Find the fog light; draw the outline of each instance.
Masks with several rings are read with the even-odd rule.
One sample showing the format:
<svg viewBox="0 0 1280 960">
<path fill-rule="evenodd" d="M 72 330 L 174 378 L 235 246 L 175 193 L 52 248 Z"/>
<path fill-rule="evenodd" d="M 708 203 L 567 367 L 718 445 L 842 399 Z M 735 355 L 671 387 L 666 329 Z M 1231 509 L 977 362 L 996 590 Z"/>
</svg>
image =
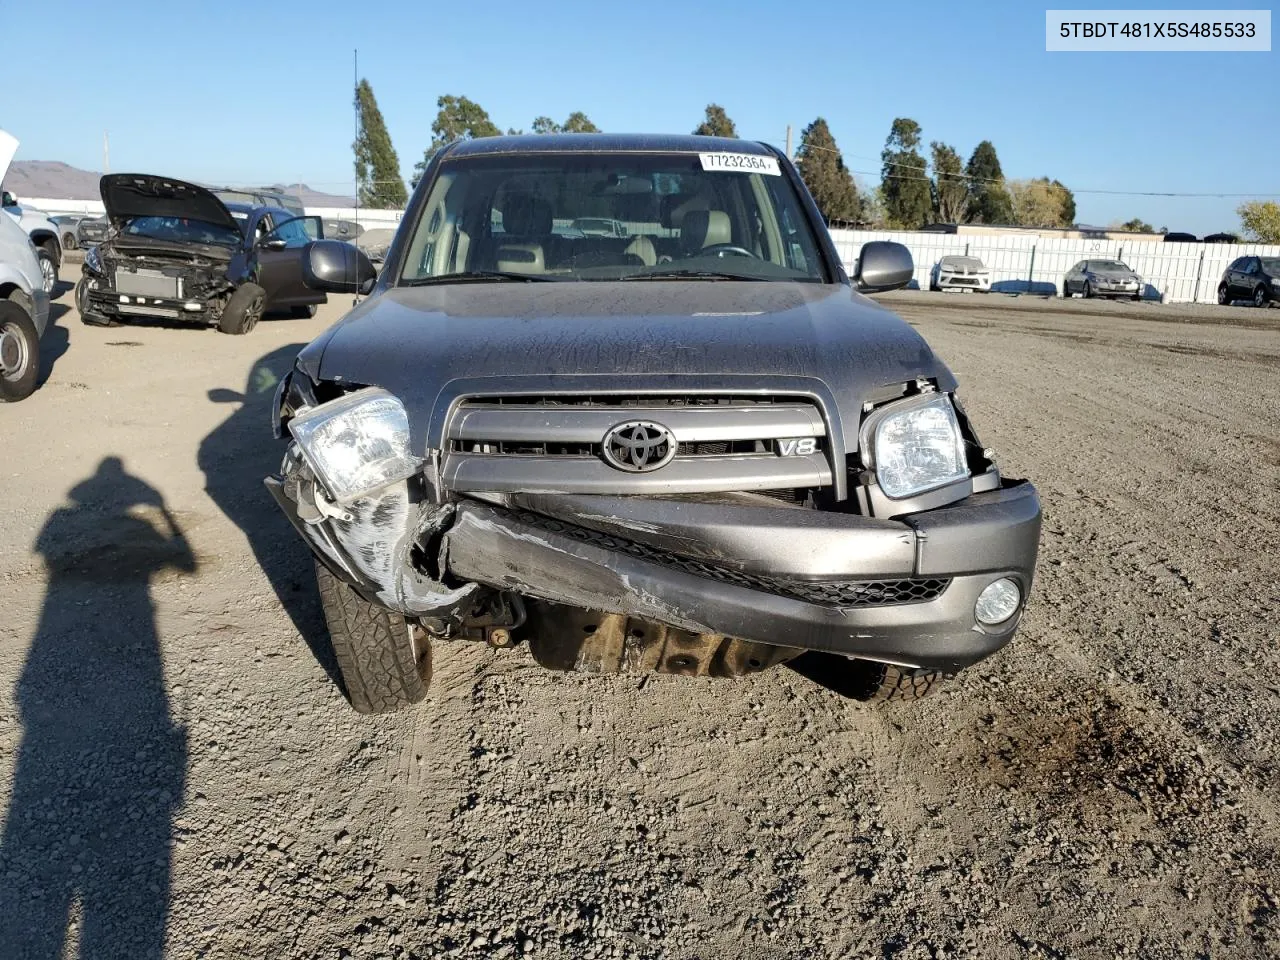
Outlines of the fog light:
<svg viewBox="0 0 1280 960">
<path fill-rule="evenodd" d="M 992 626 L 999 624 L 1009 619 L 1017 610 L 1021 599 L 1019 586 L 1010 578 L 1001 578 L 988 585 L 980 594 L 975 604 L 975 618 L 982 624 Z"/>
</svg>

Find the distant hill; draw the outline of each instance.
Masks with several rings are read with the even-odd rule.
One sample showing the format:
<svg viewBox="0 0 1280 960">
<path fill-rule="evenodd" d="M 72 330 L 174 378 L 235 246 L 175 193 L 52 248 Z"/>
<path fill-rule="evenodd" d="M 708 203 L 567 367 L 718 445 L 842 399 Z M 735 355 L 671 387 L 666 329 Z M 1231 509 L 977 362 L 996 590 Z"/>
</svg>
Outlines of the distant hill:
<svg viewBox="0 0 1280 960">
<path fill-rule="evenodd" d="M 19 198 L 30 197 L 76 200 L 100 200 L 99 187 L 100 173 L 75 168 L 61 161 L 14 161 L 2 185 Z M 354 207 L 354 200 L 350 197 L 335 195 L 313 190 L 304 184 L 282 185 L 278 184 L 259 188 L 274 190 L 298 196 L 306 206 L 347 208 Z M 240 189 L 254 189 L 235 184 Z M 234 186 L 220 184 L 216 186 Z"/>
</svg>

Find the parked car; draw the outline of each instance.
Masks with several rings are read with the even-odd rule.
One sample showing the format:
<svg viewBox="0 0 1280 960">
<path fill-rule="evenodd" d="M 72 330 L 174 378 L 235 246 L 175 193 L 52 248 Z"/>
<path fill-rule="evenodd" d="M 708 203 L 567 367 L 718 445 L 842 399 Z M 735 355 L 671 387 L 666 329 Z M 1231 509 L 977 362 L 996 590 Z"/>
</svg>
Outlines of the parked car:
<svg viewBox="0 0 1280 960">
<path fill-rule="evenodd" d="M 227 203 L 240 203 L 255 206 L 268 206 L 286 210 L 296 217 L 306 216 L 306 212 L 300 197 L 272 190 L 221 188 L 211 191 L 220 199 Z"/>
<path fill-rule="evenodd" d="M 1215 243 L 1236 244 L 1240 242 L 1239 237 L 1235 234 L 1223 232 L 1208 235 L 1204 237 L 1202 242 L 1207 243 Z"/>
<path fill-rule="evenodd" d="M 1182 232 L 1172 232 L 1164 234 L 1163 242 L 1184 242 L 1189 243 L 1194 242 L 1198 242 L 1198 238 L 1194 234 Z"/>
<path fill-rule="evenodd" d="M 990 292 L 990 272 L 978 257 L 954 255 L 948 255 L 941 258 L 932 269 L 930 277 L 930 289 L 935 291 L 956 290 L 977 290 L 983 292 Z"/>
<path fill-rule="evenodd" d="M 1032 484 L 1003 477 L 955 396 L 956 378 L 913 328 L 861 294 L 904 287 L 914 275 L 910 252 L 898 243 L 866 243 L 850 278 L 794 165 L 776 148 L 738 139 L 596 135 L 485 138 L 451 144 L 432 156 L 379 277 L 366 257 L 330 240 L 310 244 L 304 265 L 308 282 L 323 290 L 366 293 L 369 298 L 302 351 L 276 394 L 277 435 L 286 440 L 281 471 L 267 486 L 315 554 L 322 605 L 346 692 L 357 711 L 382 712 L 422 699 L 429 683 L 433 643 L 474 638 L 499 647 L 526 641 L 540 664 L 566 669 L 743 676 L 818 650 L 830 653 L 869 699 L 916 699 L 944 676 L 988 656 L 1011 640 L 1032 583 L 1040 529 L 1040 505 Z M 552 225 L 589 215 L 621 218 L 622 205 L 654 230 L 627 238 L 560 235 Z"/>
<path fill-rule="evenodd" d="M 42 287 L 51 295 L 58 281 L 58 274 L 62 259 L 62 249 L 57 225 L 43 212 L 31 207 L 24 207 L 12 193 L 6 190 L 0 192 L 0 209 L 20 226 L 34 245 L 40 268 Z M 8 170 L 20 142 L 5 130 L 0 130 L 0 181 Z"/>
<path fill-rule="evenodd" d="M 106 240 L 110 232 L 110 225 L 106 216 L 86 218 L 78 223 L 76 230 L 76 241 L 78 247 L 84 249 Z"/>
<path fill-rule="evenodd" d="M 24 399 L 35 390 L 40 365 L 40 340 L 47 326 L 50 306 L 49 295 L 44 288 L 41 263 L 35 247 L 26 232 L 12 219 L 0 216 L 0 401 L 11 402 Z M 0 168 L 0 180 L 8 165 L 7 160 Z"/>
<path fill-rule="evenodd" d="M 56 225 L 60 241 L 64 251 L 78 248 L 77 228 L 80 222 L 90 217 L 85 214 L 63 214 L 50 217 L 51 221 Z"/>
<path fill-rule="evenodd" d="M 1063 297 L 1070 297 L 1078 293 L 1087 298 L 1096 297 L 1127 297 L 1135 300 L 1142 299 L 1143 281 L 1133 270 L 1119 260 L 1107 259 L 1080 260 L 1065 276 L 1063 283 Z"/>
<path fill-rule="evenodd" d="M 588 217 L 575 219 L 572 223 L 570 229 L 579 233 L 584 236 L 628 237 L 628 231 L 624 223 L 616 219 Z"/>
<path fill-rule="evenodd" d="M 294 217 L 289 211 L 269 206 L 241 206 L 234 212 L 206 188 L 174 179 L 142 174 L 113 174 L 102 177 L 99 187 L 111 226 L 110 237 L 85 253 L 82 278 L 76 289 L 76 302 L 85 323 L 108 324 L 134 317 L 161 318 L 213 325 L 226 334 L 248 334 L 267 310 L 286 308 L 309 317 L 326 296 L 302 282 L 302 257 L 308 242 L 324 236 L 319 217 Z"/>
<path fill-rule="evenodd" d="M 337 218 L 323 218 L 324 237 L 335 239 L 353 241 L 364 233 L 364 229 L 358 222 Z"/>
<path fill-rule="evenodd" d="M 1274 257 L 1247 256 L 1238 258 L 1231 263 L 1224 272 L 1217 291 L 1217 302 L 1222 306 L 1236 301 L 1247 300 L 1257 307 L 1265 307 L 1274 302 L 1280 302 L 1280 258 Z"/>
</svg>

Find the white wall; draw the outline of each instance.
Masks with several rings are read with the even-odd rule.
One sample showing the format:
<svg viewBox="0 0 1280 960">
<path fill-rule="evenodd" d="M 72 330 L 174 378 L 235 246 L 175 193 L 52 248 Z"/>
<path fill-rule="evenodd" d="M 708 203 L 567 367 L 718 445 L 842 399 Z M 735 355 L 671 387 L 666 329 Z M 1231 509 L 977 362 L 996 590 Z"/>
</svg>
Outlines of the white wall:
<svg viewBox="0 0 1280 960">
<path fill-rule="evenodd" d="M 351 208 L 305 207 L 307 214 L 322 217 L 355 221 L 367 229 L 382 228 L 396 228 L 404 211 L 364 209 L 357 211 Z M 83 214 L 100 215 L 105 213 L 101 200 L 75 200 L 19 197 L 19 203 L 40 210 L 52 215 L 65 214 Z"/>
<path fill-rule="evenodd" d="M 1103 239 L 1050 239 L 1022 236 L 969 236 L 915 232 L 833 230 L 829 231 L 846 269 L 852 272 L 863 243 L 876 240 L 892 240 L 908 246 L 915 262 L 915 281 L 922 288 L 927 289 L 932 266 L 945 254 L 966 254 L 978 257 L 991 270 L 993 289 L 1010 292 L 1061 293 L 1063 275 L 1078 261 L 1088 258 L 1114 258 L 1123 260 L 1145 280 L 1144 296 L 1169 302 L 1216 302 L 1217 286 L 1228 263 L 1243 255 L 1280 256 L 1280 246 L 1253 244 L 1168 243 L 1153 241 L 1122 241 Z"/>
</svg>

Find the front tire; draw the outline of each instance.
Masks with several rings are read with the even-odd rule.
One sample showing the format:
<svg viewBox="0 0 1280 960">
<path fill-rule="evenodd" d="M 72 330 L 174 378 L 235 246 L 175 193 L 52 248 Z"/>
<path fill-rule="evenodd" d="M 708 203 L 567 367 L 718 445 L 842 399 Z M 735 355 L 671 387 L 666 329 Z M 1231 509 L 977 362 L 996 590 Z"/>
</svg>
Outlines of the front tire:
<svg viewBox="0 0 1280 960">
<path fill-rule="evenodd" d="M 1086 299 L 1090 299 L 1095 295 L 1090 281 L 1086 281 L 1083 290 L 1083 297 Z"/>
<path fill-rule="evenodd" d="M 871 661 L 858 660 L 851 664 L 859 673 L 858 691 L 855 695 L 856 699 L 868 702 L 913 702 L 921 699 L 940 687 L 943 675 L 940 671 L 905 667 Z"/>
<path fill-rule="evenodd" d="M 232 335 L 243 335 L 251 332 L 263 315 L 265 300 L 265 292 L 263 288 L 253 283 L 245 283 L 234 291 L 226 304 L 218 321 L 218 328 L 220 332 Z"/>
<path fill-rule="evenodd" d="M 1253 305 L 1256 307 L 1263 308 L 1267 307 L 1269 300 L 1269 296 L 1267 290 L 1263 285 L 1259 284 L 1255 289 L 1252 299 Z"/>
<path fill-rule="evenodd" d="M 368 601 L 317 560 L 315 566 L 322 607 L 348 701 L 357 712 L 364 714 L 388 713 L 421 701 L 425 697 L 431 678 L 430 645 L 425 642 L 416 644 L 412 629 L 404 618 Z"/>
<path fill-rule="evenodd" d="M 77 284 L 74 291 L 75 304 L 82 322 L 87 325 L 108 327 L 117 325 L 115 321 L 92 311 L 88 295 L 90 281 L 87 277 L 81 279 Z"/>
<path fill-rule="evenodd" d="M 42 285 L 46 293 L 52 296 L 58 281 L 58 270 L 57 259 L 47 245 L 43 245 L 37 248 L 37 258 L 41 273 Z"/>
<path fill-rule="evenodd" d="M 317 311 L 317 307 L 314 303 L 308 305 L 294 306 L 291 310 L 292 316 L 297 319 L 310 319 L 315 317 Z"/>
<path fill-rule="evenodd" d="M 63 248 L 67 250 L 76 249 L 77 246 L 75 234 L 69 231 L 62 235 L 62 242 Z"/>
<path fill-rule="evenodd" d="M 1228 296 L 1226 283 L 1223 283 L 1219 285 L 1217 292 L 1217 303 L 1221 306 L 1229 305 L 1230 301 Z"/>
<path fill-rule="evenodd" d="M 0 302 L 0 402 L 15 402 L 25 399 L 35 391 L 40 363 L 40 350 L 39 337 L 32 319 L 17 303 L 6 300 Z"/>
</svg>

